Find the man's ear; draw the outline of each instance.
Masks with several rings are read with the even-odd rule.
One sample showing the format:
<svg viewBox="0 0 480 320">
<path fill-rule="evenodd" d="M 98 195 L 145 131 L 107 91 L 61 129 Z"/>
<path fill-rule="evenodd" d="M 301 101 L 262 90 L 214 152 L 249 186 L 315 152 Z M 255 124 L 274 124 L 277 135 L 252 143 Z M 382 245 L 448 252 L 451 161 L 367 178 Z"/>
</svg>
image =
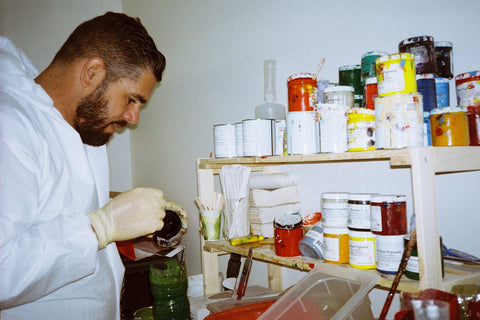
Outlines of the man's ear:
<svg viewBox="0 0 480 320">
<path fill-rule="evenodd" d="M 96 88 L 103 80 L 105 77 L 105 64 L 103 59 L 99 57 L 92 57 L 85 62 L 81 70 L 80 79 L 81 85 L 89 91 Z"/>
</svg>

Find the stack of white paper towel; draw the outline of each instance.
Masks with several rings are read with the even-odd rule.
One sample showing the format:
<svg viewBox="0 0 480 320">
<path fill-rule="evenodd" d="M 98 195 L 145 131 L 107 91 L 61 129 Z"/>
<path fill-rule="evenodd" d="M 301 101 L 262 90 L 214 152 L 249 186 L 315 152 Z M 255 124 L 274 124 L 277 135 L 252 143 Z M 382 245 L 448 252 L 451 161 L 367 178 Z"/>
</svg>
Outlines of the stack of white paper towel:
<svg viewBox="0 0 480 320">
<path fill-rule="evenodd" d="M 286 213 L 300 213 L 300 206 L 298 193 L 298 189 L 295 179 L 287 173 L 281 173 L 279 174 L 266 174 L 251 176 L 249 184 L 250 188 L 249 201 L 249 213 L 251 229 L 251 234 L 262 235 L 265 237 L 274 237 L 274 228 L 273 223 L 276 216 Z"/>
</svg>

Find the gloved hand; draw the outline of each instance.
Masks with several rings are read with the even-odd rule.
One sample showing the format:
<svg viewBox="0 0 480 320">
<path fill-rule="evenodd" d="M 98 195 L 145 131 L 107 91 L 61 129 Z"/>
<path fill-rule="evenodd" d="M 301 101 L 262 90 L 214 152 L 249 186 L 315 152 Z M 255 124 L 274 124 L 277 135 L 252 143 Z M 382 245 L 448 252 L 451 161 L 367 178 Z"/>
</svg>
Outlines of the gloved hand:
<svg viewBox="0 0 480 320">
<path fill-rule="evenodd" d="M 153 233 L 157 230 L 162 229 L 165 212 L 166 201 L 161 190 L 152 188 L 134 188 L 134 189 L 121 193 L 102 208 L 94 211 L 86 213 L 91 222 L 92 227 L 96 234 L 99 243 L 97 248 L 102 249 L 111 242 L 132 239 Z"/>
</svg>

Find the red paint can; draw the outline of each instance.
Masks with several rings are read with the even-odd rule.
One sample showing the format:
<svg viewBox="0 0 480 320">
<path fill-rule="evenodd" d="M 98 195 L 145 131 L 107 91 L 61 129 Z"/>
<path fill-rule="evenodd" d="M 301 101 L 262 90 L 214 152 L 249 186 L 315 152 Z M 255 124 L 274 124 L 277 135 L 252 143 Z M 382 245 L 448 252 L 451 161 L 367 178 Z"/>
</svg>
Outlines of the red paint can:
<svg viewBox="0 0 480 320">
<path fill-rule="evenodd" d="M 283 214 L 275 218 L 274 223 L 275 247 L 275 254 L 279 256 L 287 257 L 298 256 L 302 254 L 299 248 L 299 242 L 302 240 L 303 236 L 302 220 L 300 214 Z"/>
<path fill-rule="evenodd" d="M 480 146 L 480 106 L 469 106 L 467 109 L 467 113 L 469 128 L 470 142 L 470 146 Z"/>
<path fill-rule="evenodd" d="M 288 97 L 288 112 L 303 111 L 315 111 L 315 106 L 317 102 L 317 80 L 313 78 L 313 75 L 309 73 L 301 73 L 292 75 L 287 79 Z"/>
<path fill-rule="evenodd" d="M 364 88 L 365 92 L 364 93 L 365 104 L 365 108 L 373 110 L 375 109 L 375 106 L 374 99 L 378 97 L 377 77 L 372 77 L 371 78 L 367 78 L 365 87 Z"/>
<path fill-rule="evenodd" d="M 400 235 L 407 234 L 406 202 L 406 197 L 403 195 L 372 195 L 370 202 L 371 210 L 371 232 L 378 235 Z"/>
</svg>

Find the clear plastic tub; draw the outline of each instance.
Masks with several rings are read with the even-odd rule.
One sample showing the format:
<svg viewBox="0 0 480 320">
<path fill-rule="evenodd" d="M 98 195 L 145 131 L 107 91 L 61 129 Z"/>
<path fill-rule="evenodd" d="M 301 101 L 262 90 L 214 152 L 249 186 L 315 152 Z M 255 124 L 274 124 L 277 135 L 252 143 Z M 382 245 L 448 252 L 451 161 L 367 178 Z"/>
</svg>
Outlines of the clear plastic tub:
<svg viewBox="0 0 480 320">
<path fill-rule="evenodd" d="M 335 320 L 345 319 L 350 320 L 373 320 L 374 317 L 372 313 L 368 294 L 377 282 L 380 277 L 376 274 L 363 272 L 359 270 L 345 269 L 344 278 L 330 275 L 334 273 L 338 274 L 343 273 L 338 268 L 334 268 L 326 264 L 322 264 L 321 266 L 311 271 L 293 287 L 289 290 L 264 313 L 258 318 L 259 320 L 276 319 L 295 319 L 310 320 L 319 319 L 326 320 L 330 319 Z"/>
</svg>

